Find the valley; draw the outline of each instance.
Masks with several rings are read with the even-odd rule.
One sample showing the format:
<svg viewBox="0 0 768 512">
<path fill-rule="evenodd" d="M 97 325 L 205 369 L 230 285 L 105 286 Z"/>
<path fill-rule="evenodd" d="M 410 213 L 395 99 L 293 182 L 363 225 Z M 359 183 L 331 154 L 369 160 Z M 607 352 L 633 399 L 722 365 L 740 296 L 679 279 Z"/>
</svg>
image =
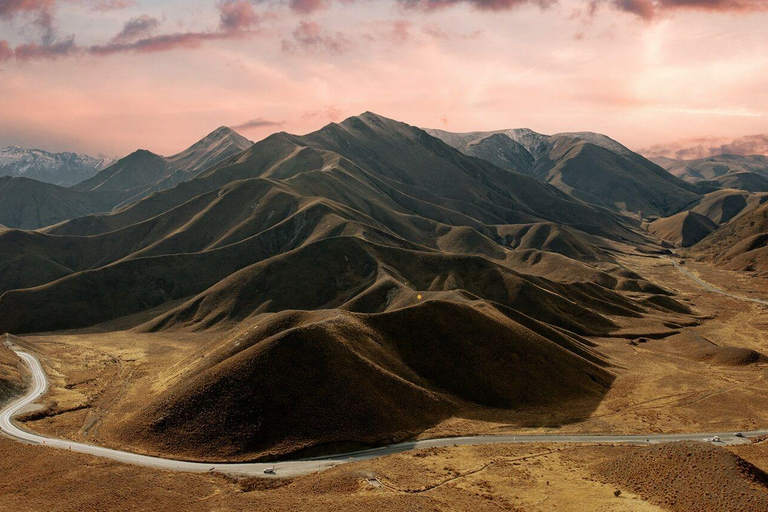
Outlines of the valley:
<svg viewBox="0 0 768 512">
<path fill-rule="evenodd" d="M 768 426 L 768 400 L 763 392 L 768 351 L 763 218 L 767 193 L 727 189 L 711 191 L 680 180 L 606 136 L 584 132 L 546 136 L 523 130 L 465 135 L 424 130 L 368 112 L 302 136 L 280 132 L 235 151 L 236 133 L 221 129 L 191 148 L 187 160 L 137 153 L 110 166 L 71 193 L 110 194 L 130 199 L 108 212 L 83 214 L 33 230 L 0 229 L 0 329 L 9 345 L 28 354 L 35 375 L 8 352 L 8 395 L 18 394 L 26 381 L 47 390 L 12 420 L 53 447 L 112 457 L 103 464 L 138 463 L 130 478 L 148 478 L 155 471 L 191 471 L 224 494 L 249 486 L 266 489 L 264 469 L 276 465 L 278 479 L 321 479 L 362 467 L 394 468 L 430 449 L 441 462 L 458 458 L 477 462 L 482 472 L 498 463 L 498 453 L 538 453 L 558 459 L 548 471 L 562 472 L 568 463 L 596 486 L 569 484 L 594 499 L 613 481 L 628 491 L 628 477 L 609 462 L 627 456 L 640 465 L 642 445 L 660 458 L 679 456 L 671 441 L 706 441 L 716 434 L 727 444 L 763 447 L 761 434 Z M 488 145 L 520 161 L 502 168 L 471 154 L 477 144 Z M 719 442 L 702 454 L 702 465 L 717 460 L 728 472 L 739 466 Z M 641 485 L 631 505 L 650 510 L 665 502 Z M 391 480 L 351 478 L 348 483 L 401 493 Z M 203 162 L 176 182 L 172 161 Z M 593 454 L 589 465 L 556 455 L 562 451 Z M 499 488 L 488 489 L 488 499 L 521 504 Z M 461 486 L 461 470 L 434 488 Z M 595 186 L 613 182 L 612 194 Z M 541 494 L 540 482 L 524 492 Z"/>
</svg>

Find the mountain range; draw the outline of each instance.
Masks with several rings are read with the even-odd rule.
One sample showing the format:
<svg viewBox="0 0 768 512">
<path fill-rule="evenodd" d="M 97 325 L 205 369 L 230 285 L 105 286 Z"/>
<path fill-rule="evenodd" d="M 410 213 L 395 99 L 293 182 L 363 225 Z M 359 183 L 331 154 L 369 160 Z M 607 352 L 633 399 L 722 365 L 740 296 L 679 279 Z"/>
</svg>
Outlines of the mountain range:
<svg viewBox="0 0 768 512">
<path fill-rule="evenodd" d="M 464 134 L 425 130 L 368 112 L 304 135 L 279 132 L 253 144 L 222 128 L 173 158 L 137 151 L 72 189 L 56 189 L 38 201 L 50 208 L 68 193 L 74 210 L 77 198 L 100 198 L 122 206 L 87 205 L 99 213 L 73 212 L 59 223 L 34 218 L 37 230 L 0 229 L 0 331 L 17 334 L 69 330 L 99 332 L 132 329 L 134 333 L 207 334 L 193 356 L 177 362 L 138 402 L 124 396 L 100 425 L 100 441 L 144 453 L 169 454 L 186 459 L 246 460 L 311 454 L 411 437 L 448 418 L 504 417 L 505 411 L 545 411 L 553 425 L 587 418 L 611 389 L 617 369 L 592 339 L 667 333 L 701 321 L 689 305 L 671 291 L 622 264 L 623 255 L 644 259 L 680 248 L 728 267 L 759 271 L 765 268 L 766 194 L 726 189 L 705 193 L 607 137 L 587 132 L 545 136 L 528 130 Z M 35 197 L 43 184 L 20 178 L 5 178 L 15 197 Z M 22 221 L 0 209 L 0 222 L 9 226 Z"/>
<path fill-rule="evenodd" d="M 71 186 L 91 177 L 113 163 L 114 159 L 101 155 L 94 157 L 70 152 L 58 153 L 52 153 L 38 149 L 26 149 L 16 146 L 11 146 L 0 150 L 0 176 L 23 177 L 65 187 Z"/>
<path fill-rule="evenodd" d="M 98 169 L 92 169 L 87 178 L 70 187 L 54 185 L 25 176 L 15 176 L 2 179 L 0 189 L 0 224 L 13 228 L 34 229 L 44 227 L 69 219 L 97 212 L 106 212 L 122 207 L 158 191 L 164 190 L 189 179 L 208 167 L 237 154 L 253 143 L 227 127 L 220 127 L 187 149 L 171 157 L 163 157 L 145 150 L 138 150 L 125 157 Z M 69 167 L 59 169 L 58 173 L 70 172 L 67 182 L 75 178 Z M 69 152 L 61 155 L 74 155 Z"/>
<path fill-rule="evenodd" d="M 651 216 L 666 216 L 677 212 L 698 199 L 699 195 L 696 188 L 672 175 L 657 165 L 604 135 L 589 132 L 565 133 L 550 136 L 540 134 L 527 129 L 518 129 L 488 132 L 452 133 L 439 130 L 427 131 L 468 155 L 484 159 L 502 168 L 525 174 L 552 185 L 573 197 L 623 213 Z"/>
<path fill-rule="evenodd" d="M 90 328 L 109 330 L 114 323 L 143 332 L 181 333 L 191 331 L 211 333 L 201 356 L 180 363 L 162 390 L 125 414 L 107 418 L 101 429 L 111 441 L 148 453 L 172 453 L 184 458 L 253 459 L 348 443 L 378 444 L 419 432 L 445 418 L 512 408 L 553 408 L 585 415 L 599 403 L 614 379 L 609 362 L 585 336 L 607 336 L 637 321 L 682 323 L 691 310 L 664 289 L 618 263 L 615 255 L 626 250 L 649 252 L 661 250 L 638 223 L 615 208 L 583 200 L 548 183 L 465 154 L 418 128 L 367 112 L 303 136 L 279 132 L 185 180 L 112 212 L 82 216 L 36 231 L 0 231 L 0 332 L 20 333 Z M 625 172 L 655 173 L 654 165 L 594 144 L 626 165 Z M 102 184 L 115 183 L 119 173 L 102 173 Z M 549 158 L 558 151 L 546 145 L 539 158 Z"/>
<path fill-rule="evenodd" d="M 650 158 L 655 162 L 666 169 L 670 173 L 687 182 L 698 184 L 699 190 L 708 191 L 717 189 L 728 188 L 757 192 L 768 192 L 768 157 L 761 155 L 731 155 L 726 154 L 693 160 L 677 160 L 664 157 Z"/>
</svg>

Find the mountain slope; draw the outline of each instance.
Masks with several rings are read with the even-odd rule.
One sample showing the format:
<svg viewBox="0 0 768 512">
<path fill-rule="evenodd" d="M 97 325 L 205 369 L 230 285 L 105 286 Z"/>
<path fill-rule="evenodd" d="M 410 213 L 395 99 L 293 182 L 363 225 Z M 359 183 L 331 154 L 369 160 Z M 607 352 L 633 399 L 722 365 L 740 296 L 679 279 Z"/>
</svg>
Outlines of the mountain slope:
<svg viewBox="0 0 768 512">
<path fill-rule="evenodd" d="M 691 252 L 697 256 L 714 262 L 728 269 L 754 271 L 762 273 L 768 272 L 768 204 L 763 204 L 757 208 L 736 218 L 707 237 L 691 248 Z"/>
<path fill-rule="evenodd" d="M 681 247 L 688 247 L 698 242 L 714 231 L 718 226 L 713 220 L 701 214 L 691 211 L 685 211 L 670 217 L 659 219 L 649 224 L 648 230 L 660 238 Z"/>
<path fill-rule="evenodd" d="M 90 179 L 78 184 L 73 189 L 81 191 L 131 191 L 128 195 L 129 201 L 135 201 L 155 192 L 171 188 L 177 184 L 190 179 L 202 170 L 241 152 L 253 144 L 229 128 L 220 127 L 187 149 L 170 157 L 162 157 L 146 150 L 139 150 L 116 162 Z"/>
<path fill-rule="evenodd" d="M 65 220 L 98 212 L 108 211 L 122 199 L 121 193 L 109 192 L 85 193 L 21 177 L 0 177 L 0 224 L 10 228 L 33 229 L 58 223 Z"/>
<path fill-rule="evenodd" d="M 672 174 L 690 183 L 695 183 L 704 189 L 731 188 L 755 192 L 768 192 L 768 157 L 761 155 L 725 155 L 716 156 L 693 160 L 676 160 L 664 158 L 657 161 Z"/>
<path fill-rule="evenodd" d="M 732 189 L 723 189 L 705 195 L 699 203 L 690 210 L 705 216 L 717 224 L 724 224 L 741 214 L 748 212 L 764 203 L 768 200 L 768 193 L 750 193 L 745 191 Z"/>
<path fill-rule="evenodd" d="M 607 207 L 619 212 L 667 216 L 677 212 L 698 198 L 692 187 L 670 175 L 661 168 L 606 136 L 589 132 L 566 133 L 548 136 L 525 130 L 512 130 L 458 134 L 431 129 L 433 134 L 467 154 L 485 159 L 503 168 L 527 174 L 552 185 L 575 197 L 593 204 Z"/>
<path fill-rule="evenodd" d="M 0 176 L 23 177 L 66 187 L 73 185 L 91 177 L 114 162 L 111 158 L 102 156 L 94 157 L 69 152 L 59 153 L 52 153 L 37 149 L 26 149 L 15 146 L 0 149 Z"/>
<path fill-rule="evenodd" d="M 340 443 L 386 443 L 411 436 L 444 418 L 481 406 L 510 409 L 544 406 L 564 407 L 576 403 L 595 406 L 614 378 L 604 367 L 607 363 L 592 353 L 589 360 L 576 354 L 591 351 L 577 339 L 532 322 L 524 325 L 490 305 L 430 301 L 383 314 L 364 315 L 330 311 L 280 313 L 259 322 L 248 322 L 211 344 L 206 358 L 188 361 L 168 390 L 118 427 L 121 438 L 136 446 L 172 452 L 194 458 L 246 459 L 254 455 L 277 456 L 312 446 Z M 286 372 L 295 378 L 284 379 Z"/>
</svg>

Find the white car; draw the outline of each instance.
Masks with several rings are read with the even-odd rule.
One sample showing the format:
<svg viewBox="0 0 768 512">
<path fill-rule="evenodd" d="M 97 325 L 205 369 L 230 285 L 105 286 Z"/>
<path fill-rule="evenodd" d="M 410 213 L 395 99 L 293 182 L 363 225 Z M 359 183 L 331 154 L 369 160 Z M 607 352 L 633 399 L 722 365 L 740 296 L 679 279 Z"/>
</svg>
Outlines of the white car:
<svg viewBox="0 0 768 512">
<path fill-rule="evenodd" d="M 276 471 L 274 465 L 273 467 L 269 467 L 265 469 L 264 469 L 263 473 L 266 474 L 276 474 Z"/>
<path fill-rule="evenodd" d="M 713 436 L 712 438 L 712 442 L 716 443 L 721 442 L 721 440 L 719 436 Z"/>
</svg>

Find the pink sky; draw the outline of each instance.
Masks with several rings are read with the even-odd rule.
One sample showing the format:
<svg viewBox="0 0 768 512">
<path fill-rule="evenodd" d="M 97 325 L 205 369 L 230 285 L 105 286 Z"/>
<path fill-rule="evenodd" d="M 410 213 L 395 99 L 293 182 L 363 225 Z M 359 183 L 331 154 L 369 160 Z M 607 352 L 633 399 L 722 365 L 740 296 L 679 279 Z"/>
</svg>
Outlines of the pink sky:
<svg viewBox="0 0 768 512">
<path fill-rule="evenodd" d="M 584 130 L 604 132 L 634 149 L 698 138 L 728 139 L 768 132 L 768 0 L 252 0 L 164 0 L 0 0 L 0 147 L 11 144 L 121 156 L 140 147 L 172 155 L 222 124 L 235 127 L 255 141 L 279 129 L 301 134 L 367 110 L 420 126 L 460 131 L 526 127 L 545 133 Z"/>
</svg>

